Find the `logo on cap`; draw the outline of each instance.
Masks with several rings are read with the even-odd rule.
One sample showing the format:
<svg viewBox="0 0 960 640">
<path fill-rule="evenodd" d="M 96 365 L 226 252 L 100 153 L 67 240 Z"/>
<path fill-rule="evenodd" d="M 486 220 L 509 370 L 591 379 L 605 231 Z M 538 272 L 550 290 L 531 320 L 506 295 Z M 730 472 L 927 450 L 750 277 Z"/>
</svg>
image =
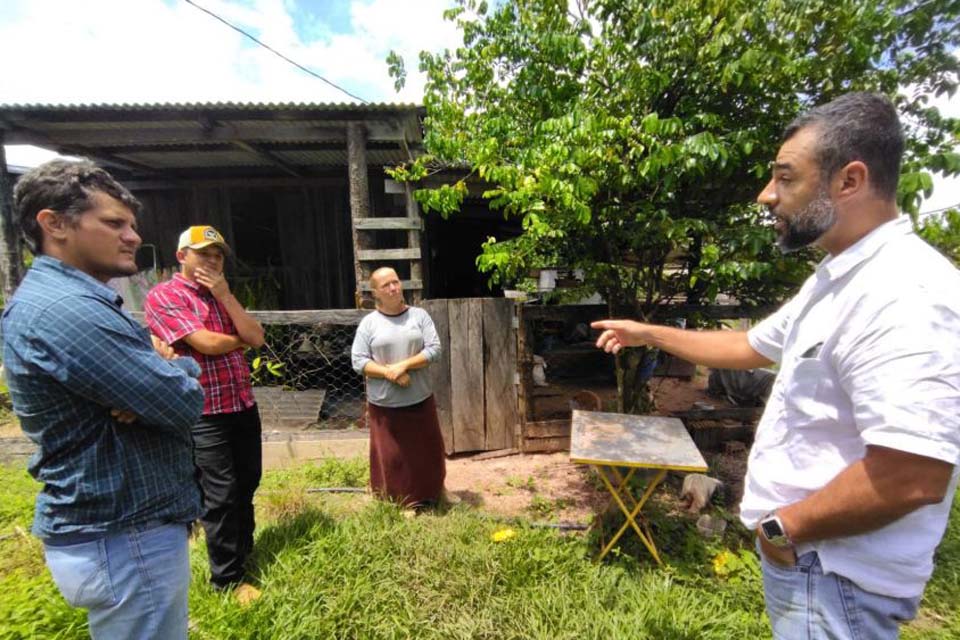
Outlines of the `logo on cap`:
<svg viewBox="0 0 960 640">
<path fill-rule="evenodd" d="M 181 234 L 178 244 L 178 250 L 186 248 L 200 249 L 207 246 L 214 244 L 220 245 L 224 250 L 229 253 L 229 247 L 223 237 L 214 227 L 207 225 L 197 225 L 190 227 Z"/>
</svg>

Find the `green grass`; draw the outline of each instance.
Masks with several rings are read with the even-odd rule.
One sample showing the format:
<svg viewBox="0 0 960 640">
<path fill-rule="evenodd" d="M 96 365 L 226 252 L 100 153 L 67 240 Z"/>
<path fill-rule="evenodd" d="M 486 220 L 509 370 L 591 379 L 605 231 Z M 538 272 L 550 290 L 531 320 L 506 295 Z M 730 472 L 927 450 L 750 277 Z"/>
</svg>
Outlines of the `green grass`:
<svg viewBox="0 0 960 640">
<path fill-rule="evenodd" d="M 582 638 L 719 639 L 768 637 L 759 574 L 745 532 L 733 525 L 722 540 L 705 544 L 687 519 L 665 516 L 665 506 L 654 504 L 651 513 L 658 543 L 670 567 L 657 569 L 631 538 L 600 566 L 590 560 L 601 534 L 571 536 L 512 523 L 515 538 L 495 543 L 490 536 L 506 525 L 462 506 L 445 514 L 406 519 L 396 508 L 358 496 L 308 493 L 308 487 L 363 485 L 366 479 L 364 463 L 353 460 L 267 473 L 258 499 L 259 521 L 254 561 L 264 597 L 247 610 L 207 587 L 207 563 L 201 541 L 192 546 L 193 582 L 190 595 L 192 639 L 273 638 L 564 639 Z M 15 532 L 29 523 L 36 486 L 23 471 L 0 467 L 4 492 L 0 509 L 0 535 L 14 533 L 0 544 L 0 638 L 86 638 L 84 613 L 70 609 L 58 596 L 43 565 L 41 548 L 33 539 Z M 960 498 L 954 504 L 952 524 L 938 553 L 937 573 L 929 586 L 920 618 L 903 632 L 905 638 L 955 638 L 960 630 Z M 714 559 L 727 548 L 720 565 L 722 580 L 714 570 Z"/>
</svg>

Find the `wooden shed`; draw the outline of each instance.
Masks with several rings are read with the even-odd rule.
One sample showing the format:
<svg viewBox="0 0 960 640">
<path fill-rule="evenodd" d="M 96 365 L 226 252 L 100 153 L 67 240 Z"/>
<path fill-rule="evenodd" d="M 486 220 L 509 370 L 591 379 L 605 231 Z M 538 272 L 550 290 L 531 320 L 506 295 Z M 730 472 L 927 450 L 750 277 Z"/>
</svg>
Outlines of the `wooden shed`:
<svg viewBox="0 0 960 640">
<path fill-rule="evenodd" d="M 481 243 L 492 235 L 502 238 L 519 232 L 518 224 L 488 210 L 481 198 L 468 199 L 462 214 L 448 221 L 436 216 L 422 217 L 411 187 L 388 180 L 384 168 L 414 159 L 423 141 L 421 106 L 401 104 L 224 104 L 76 105 L 0 105 L 0 267 L 4 296 L 10 295 L 22 276 L 22 248 L 13 224 L 10 195 L 15 176 L 9 174 L 3 145 L 30 144 L 70 156 L 86 156 L 109 170 L 145 204 L 139 227 L 145 244 L 144 255 L 162 269 L 176 270 L 175 245 L 180 231 L 192 224 L 216 225 L 234 249 L 229 266 L 232 290 L 252 308 L 280 310 L 256 312 L 268 324 L 334 325 L 347 332 L 363 315 L 357 308 L 371 267 L 388 264 L 396 268 L 413 300 L 424 299 L 447 345 L 442 365 L 431 369 L 448 453 L 508 448 L 519 438 L 516 386 L 516 342 L 512 300 L 481 298 L 499 293 L 486 288 L 486 276 L 477 272 L 475 262 Z M 431 186 L 464 174 L 433 175 Z M 324 370 L 332 375 L 340 370 L 331 365 Z"/>
<path fill-rule="evenodd" d="M 145 206 L 140 225 L 145 244 L 155 253 L 159 268 L 176 269 L 175 244 L 178 233 L 191 224 L 208 223 L 218 227 L 236 251 L 231 275 L 258 307 L 286 309 L 354 308 L 372 266 L 394 265 L 414 299 L 491 294 L 473 263 L 481 243 L 489 234 L 502 236 L 510 224 L 478 202 L 468 204 L 466 215 L 450 221 L 422 218 L 410 186 L 389 181 L 383 169 L 414 158 L 422 142 L 422 107 L 406 104 L 292 104 L 216 103 L 210 104 L 80 105 L 0 105 L 0 203 L 2 216 L 0 262 L 4 293 L 9 294 L 21 277 L 20 247 L 12 227 L 9 195 L 13 179 L 7 173 L 2 144 L 31 144 L 64 154 L 92 158 L 110 171 L 139 197 Z"/>
</svg>

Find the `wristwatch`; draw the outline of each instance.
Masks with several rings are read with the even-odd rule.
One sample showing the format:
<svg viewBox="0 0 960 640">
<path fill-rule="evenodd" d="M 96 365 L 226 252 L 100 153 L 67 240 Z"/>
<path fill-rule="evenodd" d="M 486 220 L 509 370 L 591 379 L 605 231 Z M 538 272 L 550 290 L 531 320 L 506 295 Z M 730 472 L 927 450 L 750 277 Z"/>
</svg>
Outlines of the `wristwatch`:
<svg viewBox="0 0 960 640">
<path fill-rule="evenodd" d="M 789 548 L 793 546 L 787 534 L 782 522 L 775 512 L 771 512 L 760 521 L 760 531 L 763 537 L 772 545 L 778 548 Z"/>
</svg>

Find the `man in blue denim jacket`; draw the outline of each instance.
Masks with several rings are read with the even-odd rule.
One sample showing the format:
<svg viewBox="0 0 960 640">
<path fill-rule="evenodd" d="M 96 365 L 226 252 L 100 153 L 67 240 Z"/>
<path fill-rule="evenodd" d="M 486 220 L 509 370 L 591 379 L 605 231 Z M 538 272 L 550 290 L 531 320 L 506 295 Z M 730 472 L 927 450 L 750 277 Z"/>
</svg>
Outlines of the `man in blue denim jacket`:
<svg viewBox="0 0 960 640">
<path fill-rule="evenodd" d="M 44 486 L 37 498 L 33 532 L 43 540 L 47 564 L 61 592 L 71 605 L 86 608 L 93 638 L 187 638 L 188 526 L 200 513 L 200 495 L 194 476 L 190 428 L 199 416 L 204 401 L 195 360 L 175 358 L 167 346 L 155 340 L 121 309 L 121 298 L 105 284 L 111 278 L 136 273 L 135 253 L 141 242 L 135 226 L 139 202 L 107 173 L 89 161 L 53 161 L 26 173 L 14 188 L 14 207 L 20 231 L 37 258 L 2 314 L 3 358 L 13 406 L 24 432 L 38 447 L 28 470 Z"/>
</svg>

